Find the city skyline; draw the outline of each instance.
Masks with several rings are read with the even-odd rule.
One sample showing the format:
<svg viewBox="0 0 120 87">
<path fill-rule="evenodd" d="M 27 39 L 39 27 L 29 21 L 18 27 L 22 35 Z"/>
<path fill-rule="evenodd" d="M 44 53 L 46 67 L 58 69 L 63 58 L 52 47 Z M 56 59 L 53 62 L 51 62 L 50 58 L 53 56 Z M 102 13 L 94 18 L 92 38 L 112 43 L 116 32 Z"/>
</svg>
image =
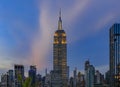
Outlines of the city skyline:
<svg viewBox="0 0 120 87">
<path fill-rule="evenodd" d="M 52 68 L 53 55 L 52 57 L 53 50 L 52 48 L 53 36 L 54 32 L 57 28 L 57 22 L 59 14 L 58 13 L 60 8 L 62 9 L 62 13 L 63 27 L 67 34 L 68 48 L 68 57 L 67 57 L 70 68 L 71 74 L 73 70 L 76 66 L 79 71 L 84 70 L 84 63 L 86 60 L 90 60 L 91 64 L 95 66 L 101 72 L 106 72 L 108 68 L 109 64 L 109 29 L 114 23 L 119 22 L 120 22 L 119 18 L 120 12 L 118 12 L 119 4 L 120 1 L 115 2 L 106 0 L 107 1 L 91 1 L 87 0 L 83 1 L 81 0 L 77 0 L 73 1 L 71 0 L 68 2 L 63 0 L 54 2 L 55 1 L 45 1 L 41 0 L 39 1 L 37 0 L 33 1 L 29 0 L 23 1 L 18 1 L 13 0 L 9 1 L 0 1 L 0 30 L 0 74 L 5 71 L 6 71 L 10 68 L 16 63 L 25 65 L 26 66 L 32 65 L 36 65 L 39 72 L 40 73 L 44 72 L 44 71 L 47 67 L 50 71 Z"/>
</svg>

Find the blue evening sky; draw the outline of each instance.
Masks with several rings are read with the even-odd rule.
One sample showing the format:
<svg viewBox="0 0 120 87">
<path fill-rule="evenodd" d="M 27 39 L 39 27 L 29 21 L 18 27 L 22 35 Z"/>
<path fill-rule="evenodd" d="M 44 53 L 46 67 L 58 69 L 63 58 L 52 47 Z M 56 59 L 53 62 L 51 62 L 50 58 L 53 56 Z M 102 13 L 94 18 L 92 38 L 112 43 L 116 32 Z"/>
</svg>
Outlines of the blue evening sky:
<svg viewBox="0 0 120 87">
<path fill-rule="evenodd" d="M 30 65 L 36 65 L 37 67 L 38 73 L 40 73 L 44 75 L 43 73 L 45 69 L 51 70 L 53 65 L 53 51 L 52 53 L 53 47 L 53 36 L 56 29 L 57 31 L 58 18 L 58 14 L 61 7 L 62 13 L 63 28 L 66 32 L 67 36 L 67 58 L 71 73 L 74 69 L 76 66 L 78 70 L 83 72 L 84 68 L 84 63 L 87 59 L 88 60 L 90 61 L 92 65 L 94 65 L 96 69 L 98 69 L 103 73 L 107 71 L 108 70 L 109 62 L 109 28 L 115 23 L 119 23 L 120 21 L 120 10 L 119 12 L 120 4 L 120 0 L 0 0 L 0 74 L 5 72 L 10 69 L 13 69 L 13 65 L 16 64 L 23 64 L 25 65 L 26 73 Z"/>
</svg>

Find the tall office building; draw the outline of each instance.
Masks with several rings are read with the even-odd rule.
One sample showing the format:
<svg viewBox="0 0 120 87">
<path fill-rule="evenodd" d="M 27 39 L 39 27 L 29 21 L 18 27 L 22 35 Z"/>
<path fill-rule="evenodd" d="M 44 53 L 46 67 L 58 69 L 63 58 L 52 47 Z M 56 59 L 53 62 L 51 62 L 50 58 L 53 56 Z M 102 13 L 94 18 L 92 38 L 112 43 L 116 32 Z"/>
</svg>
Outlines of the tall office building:
<svg viewBox="0 0 120 87">
<path fill-rule="evenodd" d="M 74 81 L 74 87 L 77 87 L 77 68 L 75 68 L 75 70 L 73 72 L 74 76 L 73 74 L 74 78 L 72 79 L 74 79 L 73 83 Z"/>
<path fill-rule="evenodd" d="M 78 72 L 77 79 L 77 83 L 76 87 L 85 87 L 85 82 L 84 75 L 80 72 Z"/>
<path fill-rule="evenodd" d="M 74 79 L 75 78 L 71 77 L 70 78 L 69 84 L 70 82 L 69 87 L 74 87 Z"/>
<path fill-rule="evenodd" d="M 117 85 L 118 78 L 116 78 L 116 75 L 120 73 L 119 69 L 117 67 L 120 63 L 120 24 L 116 24 L 118 23 L 114 24 L 110 29 L 110 33 L 109 31 L 110 35 L 110 87 L 119 87 L 115 85 Z"/>
<path fill-rule="evenodd" d="M 36 83 L 36 66 L 30 66 L 29 75 L 29 76 L 31 79 L 31 86 L 35 85 Z"/>
<path fill-rule="evenodd" d="M 36 83 L 39 84 L 40 87 L 42 87 L 42 76 L 39 74 L 37 74 L 36 77 Z"/>
<path fill-rule="evenodd" d="M 0 87 L 9 87 L 8 82 L 8 74 L 2 74 L 1 77 L 1 83 Z"/>
<path fill-rule="evenodd" d="M 69 75 L 70 77 L 69 72 L 69 66 L 67 66 L 67 75 L 68 85 L 69 83 Z"/>
<path fill-rule="evenodd" d="M 8 76 L 8 83 L 9 87 L 13 87 L 14 85 L 14 81 L 13 70 L 10 70 L 7 72 Z"/>
<path fill-rule="evenodd" d="M 55 75 L 53 76 L 52 77 L 52 87 L 68 87 L 66 86 L 67 84 L 67 79 L 68 77 L 67 74 L 68 76 L 67 71 L 68 71 L 67 68 L 67 47 L 66 38 L 66 34 L 64 30 L 62 28 L 61 11 L 60 10 L 59 17 L 58 26 L 58 30 L 56 30 L 54 36 L 53 51 L 53 68 L 52 75 Z"/>
<path fill-rule="evenodd" d="M 85 64 L 85 87 L 94 87 L 94 81 L 95 73 L 95 69 L 93 65 L 92 64 L 91 66 L 89 61 L 86 61 Z"/>
<path fill-rule="evenodd" d="M 105 82 L 108 86 L 110 83 L 110 71 L 108 70 L 105 74 Z"/>
<path fill-rule="evenodd" d="M 24 79 L 24 66 L 22 65 L 14 65 L 15 75 L 15 87 L 22 87 L 22 83 Z"/>
<path fill-rule="evenodd" d="M 101 82 L 101 73 L 97 70 L 96 69 L 95 76 L 95 84 L 100 84 Z"/>
</svg>

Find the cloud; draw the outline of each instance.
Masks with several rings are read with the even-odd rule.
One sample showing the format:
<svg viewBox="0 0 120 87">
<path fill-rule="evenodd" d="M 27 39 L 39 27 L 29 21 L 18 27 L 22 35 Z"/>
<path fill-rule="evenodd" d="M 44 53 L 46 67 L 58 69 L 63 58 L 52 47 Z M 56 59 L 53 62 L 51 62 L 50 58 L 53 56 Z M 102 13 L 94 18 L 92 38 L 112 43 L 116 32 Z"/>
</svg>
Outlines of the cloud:
<svg viewBox="0 0 120 87">
<path fill-rule="evenodd" d="M 0 61 L 0 69 L 10 69 L 10 68 L 12 65 L 12 61 L 8 60 L 4 60 Z M 1 57 L 0 56 L 0 58 L 1 58 Z"/>
<path fill-rule="evenodd" d="M 36 36 L 33 40 L 33 43 L 31 44 L 32 48 L 31 57 L 30 55 L 32 63 L 32 64 L 37 65 L 37 67 L 41 70 L 45 69 L 48 65 L 47 62 L 47 57 L 49 53 L 49 50 L 52 45 L 51 42 L 52 42 L 52 38 L 51 34 L 53 30 L 52 31 L 52 26 L 51 26 L 52 24 L 50 20 L 50 16 L 48 16 L 49 12 L 48 14 L 48 10 L 47 8 L 43 6 L 44 7 L 40 7 L 40 11 L 39 22 L 39 26 L 40 24 L 38 32 L 37 31 Z"/>
<path fill-rule="evenodd" d="M 100 18 L 99 19 L 94 26 L 94 30 L 93 28 L 94 33 L 98 32 L 103 29 L 106 29 L 103 27 L 109 26 L 107 25 L 113 26 L 111 25 L 117 22 L 115 21 L 117 21 L 115 17 L 117 17 L 119 15 L 111 12 L 110 13 L 106 13 L 105 15 Z"/>
<path fill-rule="evenodd" d="M 31 29 L 33 28 L 29 26 L 22 20 L 18 18 L 14 19 L 14 18 L 12 19 L 7 16 L 5 20 L 1 23 L 0 24 L 3 26 L 0 26 L 1 30 L 0 31 L 1 35 L 0 36 L 0 66 L 1 72 L 7 71 L 8 70 L 12 68 L 10 67 L 14 67 L 14 64 L 22 64 L 26 66 L 26 65 L 30 65 L 32 63 L 28 62 L 29 58 L 28 56 L 30 53 L 30 47 L 31 43 L 30 43 L 32 39 L 34 36 L 34 29 Z"/>
<path fill-rule="evenodd" d="M 83 14 L 81 13 L 85 13 L 83 12 L 86 11 L 87 7 L 89 6 L 90 2 L 89 0 L 75 0 L 72 5 L 73 6 L 68 6 L 66 10 L 65 10 L 63 14 L 64 16 L 64 18 L 66 22 L 66 23 L 70 24 L 68 23 L 72 24 L 73 21 L 74 23 L 77 19 L 79 17 Z M 64 8 L 63 7 L 63 9 L 64 9 Z M 69 15 L 68 16 L 68 14 L 69 14 Z"/>
<path fill-rule="evenodd" d="M 105 1 L 85 0 L 78 0 L 75 5 L 71 6 L 71 9 L 67 11 L 69 13 L 67 14 L 66 14 L 65 18 L 72 20 L 72 23 L 71 21 L 66 24 L 66 26 L 69 25 L 68 31 L 69 33 L 69 35 L 71 38 L 72 39 L 68 41 L 72 42 L 75 42 L 80 40 L 98 33 L 102 30 L 107 28 L 107 29 L 114 23 L 119 20 L 120 11 L 119 13 L 117 10 L 117 9 L 119 6 L 118 4 L 113 1 L 108 2 L 110 1 L 107 0 Z M 71 15 L 74 17 L 71 17 L 69 16 Z M 70 29 L 70 27 L 72 28 L 74 29 Z M 77 27 L 74 26 L 77 25 Z M 72 34 L 74 36 L 71 36 Z M 75 16 L 72 15 L 73 14 L 74 14 L 74 15 Z M 68 18 L 67 16 L 68 14 Z M 75 14 L 74 13 L 77 13 Z M 77 24 L 74 24 L 75 23 Z M 74 35 L 75 34 L 77 35 Z M 77 36 L 78 35 L 80 36 Z"/>
<path fill-rule="evenodd" d="M 96 66 L 95 69 L 98 70 L 103 74 L 105 74 L 109 69 L 109 65 L 102 65 L 100 66 Z"/>
</svg>

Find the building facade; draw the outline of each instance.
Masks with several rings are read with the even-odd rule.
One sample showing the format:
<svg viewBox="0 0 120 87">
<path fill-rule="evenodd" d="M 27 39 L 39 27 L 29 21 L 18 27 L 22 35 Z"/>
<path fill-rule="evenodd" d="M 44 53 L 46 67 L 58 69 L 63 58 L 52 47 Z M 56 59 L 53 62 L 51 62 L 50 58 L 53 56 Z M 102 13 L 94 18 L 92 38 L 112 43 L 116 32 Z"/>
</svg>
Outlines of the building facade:
<svg viewBox="0 0 120 87">
<path fill-rule="evenodd" d="M 75 70 L 73 72 L 74 76 L 73 74 L 74 78 L 72 79 L 74 79 L 73 84 L 74 82 L 74 87 L 77 87 L 77 68 L 75 68 Z"/>
<path fill-rule="evenodd" d="M 118 23 L 114 24 L 110 29 L 110 33 L 109 31 L 110 35 L 109 33 L 110 37 L 110 87 L 119 87 L 117 86 L 116 86 L 118 78 L 116 78 L 116 76 L 119 72 L 120 73 L 119 69 L 117 67 L 120 62 L 120 24 L 116 24 Z"/>
<path fill-rule="evenodd" d="M 7 72 L 8 76 L 8 85 L 9 87 L 13 87 L 14 85 L 14 79 L 13 70 L 10 70 Z"/>
<path fill-rule="evenodd" d="M 85 82 L 84 75 L 80 72 L 78 72 L 77 79 L 77 83 L 76 87 L 85 87 Z"/>
<path fill-rule="evenodd" d="M 14 65 L 14 68 L 15 72 L 14 70 L 15 74 L 15 87 L 22 87 L 22 82 L 23 82 L 25 77 L 24 76 L 24 66 L 22 65 L 16 65 L 18 64 Z"/>
<path fill-rule="evenodd" d="M 8 82 L 8 74 L 2 74 L 1 77 L 1 86 L 0 87 L 9 87 Z"/>
<path fill-rule="evenodd" d="M 36 66 L 30 66 L 29 75 L 29 76 L 31 79 L 31 85 L 34 86 L 36 82 Z"/>
<path fill-rule="evenodd" d="M 105 83 L 108 85 L 110 85 L 110 71 L 108 70 L 105 74 Z"/>
<path fill-rule="evenodd" d="M 105 81 L 104 77 L 105 76 L 98 71 L 100 70 L 96 70 L 95 75 L 95 83 L 98 84 L 104 84 L 104 79 Z"/>
<path fill-rule="evenodd" d="M 89 61 L 86 61 L 85 64 L 85 87 L 94 87 L 94 81 L 95 73 L 95 69 L 93 65 L 92 64 L 91 66 Z"/>
<path fill-rule="evenodd" d="M 67 70 L 67 47 L 66 34 L 64 30 L 62 28 L 61 11 L 59 14 L 58 28 L 59 29 L 55 31 L 54 35 L 53 50 L 53 71 L 51 72 L 52 74 L 52 82 L 51 80 L 52 87 L 67 87 L 66 84 L 67 86 L 67 81 L 68 75 L 67 77 L 68 73 L 67 75 L 68 68 Z"/>
</svg>

